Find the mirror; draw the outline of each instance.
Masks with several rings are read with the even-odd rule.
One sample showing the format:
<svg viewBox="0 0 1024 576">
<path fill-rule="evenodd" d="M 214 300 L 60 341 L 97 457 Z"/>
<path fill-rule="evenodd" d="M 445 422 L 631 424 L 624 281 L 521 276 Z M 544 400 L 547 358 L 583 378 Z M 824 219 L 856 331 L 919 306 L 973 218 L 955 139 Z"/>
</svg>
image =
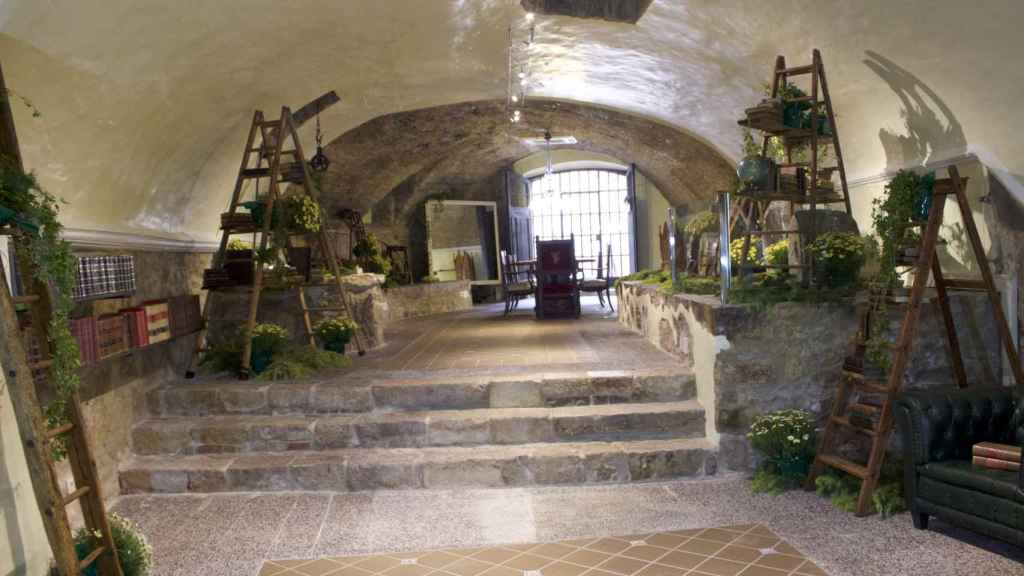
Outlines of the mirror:
<svg viewBox="0 0 1024 576">
<path fill-rule="evenodd" d="M 431 274 L 441 281 L 469 280 L 474 284 L 500 284 L 500 277 L 497 211 L 495 202 L 469 201 L 430 201 L 425 204 L 429 267 Z"/>
</svg>

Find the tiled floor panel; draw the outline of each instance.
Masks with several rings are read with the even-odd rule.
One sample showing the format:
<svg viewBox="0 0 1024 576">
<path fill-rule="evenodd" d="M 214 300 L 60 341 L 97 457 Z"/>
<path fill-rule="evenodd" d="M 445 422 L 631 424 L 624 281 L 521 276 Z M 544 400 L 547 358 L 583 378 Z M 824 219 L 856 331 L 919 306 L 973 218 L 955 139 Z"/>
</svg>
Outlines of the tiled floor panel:
<svg viewBox="0 0 1024 576">
<path fill-rule="evenodd" d="M 579 539 L 548 543 L 522 544 L 463 549 L 436 550 L 378 555 L 342 556 L 303 560 L 285 559 L 267 561 L 258 573 L 262 576 L 826 576 L 822 569 L 763 525 L 751 524 L 702 529 L 693 529 L 609 537 Z"/>
</svg>

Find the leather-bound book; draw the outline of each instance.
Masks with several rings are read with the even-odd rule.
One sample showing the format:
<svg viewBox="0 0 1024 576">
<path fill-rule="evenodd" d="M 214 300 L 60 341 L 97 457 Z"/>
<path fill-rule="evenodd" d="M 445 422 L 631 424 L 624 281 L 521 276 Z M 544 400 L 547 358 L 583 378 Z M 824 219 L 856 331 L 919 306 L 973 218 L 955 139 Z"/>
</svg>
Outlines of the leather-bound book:
<svg viewBox="0 0 1024 576">
<path fill-rule="evenodd" d="M 1022 456 L 1022 447 L 991 442 L 983 442 L 974 445 L 972 449 L 973 456 L 983 457 L 987 458 L 1014 462 L 1020 465 Z"/>
</svg>

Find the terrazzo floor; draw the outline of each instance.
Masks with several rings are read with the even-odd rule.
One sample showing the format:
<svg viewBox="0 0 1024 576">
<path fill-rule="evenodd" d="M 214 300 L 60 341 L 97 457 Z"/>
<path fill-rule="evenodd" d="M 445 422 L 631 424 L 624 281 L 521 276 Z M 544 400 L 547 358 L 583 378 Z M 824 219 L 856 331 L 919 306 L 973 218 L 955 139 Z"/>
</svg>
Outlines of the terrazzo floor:
<svg viewBox="0 0 1024 576">
<path fill-rule="evenodd" d="M 734 474 L 698 480 L 604 486 L 435 491 L 428 490 L 351 493 L 280 493 L 200 495 L 145 495 L 120 497 L 113 509 L 138 523 L 154 546 L 155 576 L 201 575 L 257 576 L 269 560 L 304 560 L 390 553 L 578 540 L 618 535 L 639 535 L 720 526 L 763 525 L 831 576 L 1024 576 L 1024 550 L 934 521 L 930 531 L 915 531 L 907 514 L 884 520 L 877 517 L 858 518 L 835 509 L 825 500 L 810 493 L 792 492 L 779 496 L 752 494 L 747 480 Z"/>
</svg>

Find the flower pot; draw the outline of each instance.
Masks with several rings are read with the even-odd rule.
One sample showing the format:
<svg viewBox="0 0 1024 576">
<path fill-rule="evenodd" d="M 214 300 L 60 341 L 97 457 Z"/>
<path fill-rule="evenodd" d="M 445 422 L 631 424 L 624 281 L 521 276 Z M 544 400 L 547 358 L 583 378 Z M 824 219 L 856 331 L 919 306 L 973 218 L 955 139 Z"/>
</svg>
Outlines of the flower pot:
<svg viewBox="0 0 1024 576">
<path fill-rule="evenodd" d="M 347 343 L 348 342 L 340 340 L 334 340 L 332 341 L 324 341 L 324 349 L 330 351 L 335 352 L 344 355 Z"/>
<path fill-rule="evenodd" d="M 253 284 L 254 278 L 254 269 L 253 250 L 227 250 L 225 253 L 224 269 L 235 285 L 240 286 L 248 286 Z"/>
<path fill-rule="evenodd" d="M 254 374 L 259 374 L 265 370 L 269 366 L 272 361 L 273 355 L 273 351 L 267 350 L 253 350 L 251 355 L 250 364 L 250 368 Z"/>
<path fill-rule="evenodd" d="M 304 278 L 304 281 L 309 282 L 311 270 L 311 248 L 307 247 L 289 247 L 286 251 L 286 260 L 289 265 L 296 269 L 297 273 Z"/>
<path fill-rule="evenodd" d="M 738 178 L 744 185 L 744 193 L 770 192 L 775 190 L 776 172 L 776 166 L 774 161 L 763 156 L 747 156 L 742 160 L 737 169 Z"/>
<path fill-rule="evenodd" d="M 13 221 L 16 216 L 16 212 L 5 206 L 0 205 L 0 225 L 5 225 Z"/>
</svg>

